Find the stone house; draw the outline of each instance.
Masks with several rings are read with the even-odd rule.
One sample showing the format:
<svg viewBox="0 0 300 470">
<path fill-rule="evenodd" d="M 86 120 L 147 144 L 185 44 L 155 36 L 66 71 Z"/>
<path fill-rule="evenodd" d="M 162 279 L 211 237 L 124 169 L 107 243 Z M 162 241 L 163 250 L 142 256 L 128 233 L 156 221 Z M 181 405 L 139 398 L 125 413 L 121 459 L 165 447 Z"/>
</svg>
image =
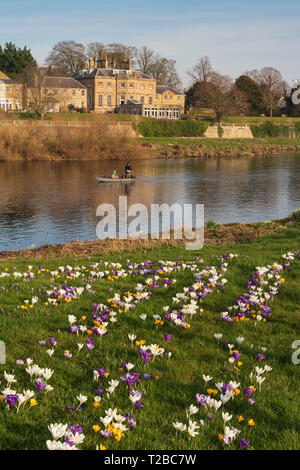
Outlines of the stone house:
<svg viewBox="0 0 300 470">
<path fill-rule="evenodd" d="M 45 76 L 42 85 L 43 89 L 51 93 L 54 99 L 53 108 L 48 112 L 58 112 L 70 109 L 71 108 L 79 110 L 87 110 L 87 89 L 83 84 L 71 77 Z M 30 90 L 35 88 L 30 85 L 27 86 L 26 97 L 26 106 L 30 106 L 31 94 Z"/>
<path fill-rule="evenodd" d="M 123 59 L 119 64 L 120 68 L 116 68 L 116 61 L 108 54 L 100 55 L 98 59 L 90 59 L 88 69 L 79 71 L 73 77 L 87 88 L 87 105 L 89 111 L 100 113 L 115 112 L 135 114 L 157 118 L 179 118 L 184 109 L 185 95 L 170 87 L 156 85 L 156 80 L 140 71 L 132 69 L 131 63 L 131 59 Z"/>
<path fill-rule="evenodd" d="M 9 111 L 16 111 L 21 110 L 22 106 L 22 85 L 11 79 L 2 72 L 0 70 L 0 110 Z"/>
</svg>

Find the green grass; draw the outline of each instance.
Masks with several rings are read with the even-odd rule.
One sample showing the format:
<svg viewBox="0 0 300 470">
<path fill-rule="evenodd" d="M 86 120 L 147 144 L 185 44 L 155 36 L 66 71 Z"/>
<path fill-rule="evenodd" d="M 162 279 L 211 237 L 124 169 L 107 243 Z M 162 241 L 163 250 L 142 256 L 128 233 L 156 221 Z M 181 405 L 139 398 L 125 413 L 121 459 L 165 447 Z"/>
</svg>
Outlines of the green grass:
<svg viewBox="0 0 300 470">
<path fill-rule="evenodd" d="M 286 116 L 278 117 L 258 116 L 231 116 L 229 117 L 225 117 L 223 121 L 226 123 L 245 124 L 252 124 L 256 123 L 261 124 L 267 121 L 271 121 L 275 124 L 292 124 L 298 122 L 300 122 L 300 117 L 284 117 Z"/>
<path fill-rule="evenodd" d="M 266 323 L 246 322 L 228 323 L 221 320 L 220 314 L 245 292 L 249 276 L 256 268 L 280 260 L 282 254 L 300 248 L 300 223 L 290 223 L 289 229 L 246 243 L 215 247 L 206 246 L 198 253 L 185 251 L 178 246 L 159 248 L 132 256 L 123 254 L 82 259 L 21 260 L 1 261 L 0 273 L 5 269 L 23 271 L 31 263 L 36 274 L 39 265 L 51 270 L 67 264 L 88 266 L 98 259 L 120 262 L 125 265 L 129 256 L 131 261 L 154 260 L 190 260 L 197 255 L 203 259 L 201 266 L 218 265 L 218 257 L 224 253 L 237 253 L 239 257 L 230 262 L 225 276 L 228 281 L 223 292 L 217 290 L 206 298 L 200 306 L 204 311 L 190 319 L 191 328 L 185 329 L 169 324 L 155 327 L 152 314 L 163 314 L 162 307 L 172 304 L 172 297 L 194 282 L 194 276 L 189 270 L 167 276 L 177 278 L 177 283 L 166 290 L 158 290 L 149 301 L 140 302 L 135 309 L 119 315 L 118 322 L 111 326 L 109 334 L 97 340 L 95 349 L 88 355 L 85 347 L 77 356 L 76 351 L 79 337 L 69 335 L 67 315 L 71 314 L 79 318 L 84 314 L 91 325 L 92 302 L 103 303 L 115 292 L 124 293 L 146 278 L 141 276 L 131 276 L 113 281 L 107 279 L 90 283 L 95 294 L 84 293 L 80 299 L 51 308 L 38 302 L 31 311 L 18 309 L 24 300 L 40 294 L 39 289 L 66 282 L 64 277 L 51 282 L 49 273 L 43 272 L 30 281 L 0 279 L 0 338 L 7 343 L 7 365 L 0 365 L 0 380 L 3 380 L 3 370 L 14 373 L 18 382 L 11 387 L 18 391 L 33 387 L 23 366 L 16 366 L 16 360 L 33 356 L 35 364 L 53 369 L 54 373 L 49 382 L 55 390 L 37 397 L 38 405 L 29 409 L 28 403 L 17 415 L 15 409 L 11 413 L 0 403 L 0 449 L 45 449 L 45 441 L 52 438 L 47 428 L 48 424 L 57 422 L 82 425 L 86 437 L 81 449 L 93 449 L 102 442 L 110 449 L 223 449 L 218 437 L 223 428 L 220 409 L 211 423 L 203 411 L 193 416 L 193 420 L 205 419 L 205 426 L 195 438 L 189 438 L 186 432 L 179 435 L 171 423 L 178 421 L 186 423 L 185 409 L 196 402 L 195 393 L 205 393 L 203 374 L 212 376 L 211 389 L 215 382 L 234 380 L 241 382 L 241 395 L 225 405 L 226 411 L 233 415 L 230 425 L 238 428 L 254 449 L 299 449 L 300 429 L 299 368 L 291 362 L 292 342 L 300 339 L 299 317 L 300 313 L 300 261 L 296 261 L 290 272 L 284 274 L 286 280 L 272 303 L 272 315 Z M 99 409 L 92 406 L 97 387 L 93 379 L 93 370 L 103 366 L 110 372 L 109 379 L 119 379 L 121 362 L 133 362 L 135 371 L 144 372 L 137 346 L 132 346 L 128 338 L 129 333 L 135 333 L 138 339 L 164 346 L 164 333 L 173 334 L 172 339 L 164 348 L 173 355 L 167 360 L 158 358 L 146 365 L 145 371 L 151 373 L 151 379 L 138 387 L 145 393 L 142 399 L 144 407 L 133 412 L 138 424 L 118 442 L 110 438 L 106 441 L 92 431 L 92 425 L 98 424 L 103 428 L 99 419 L 105 409 L 117 407 L 124 414 L 132 409 L 124 383 L 120 385 L 109 399 L 103 397 Z M 243 387 L 254 383 L 249 375 L 257 361 L 256 357 L 262 346 L 266 346 L 265 359 L 260 365 L 268 364 L 273 368 L 262 385 L 262 391 L 255 391 L 255 404 L 250 406 L 243 395 Z M 236 345 L 236 336 L 244 336 L 245 340 L 240 347 L 242 366 L 234 371 L 228 362 L 228 350 L 221 345 L 223 340 Z M 58 344 L 51 359 L 47 354 L 38 341 L 53 336 L 57 339 Z M 65 409 L 69 405 L 77 405 L 76 396 L 80 393 L 89 396 L 81 413 L 70 413 Z M 79 279 L 66 280 L 69 285 L 83 285 L 89 278 L 88 271 L 86 281 Z M 66 348 L 74 354 L 70 360 L 64 359 L 63 352 Z M 223 336 L 219 346 L 213 334 L 222 332 Z M 252 417 L 257 425 L 250 428 L 247 422 Z M 148 314 L 145 322 L 138 317 L 143 313 Z M 240 423 L 236 419 L 240 414 L 246 419 Z M 231 448 L 238 448 L 238 438 Z"/>
</svg>

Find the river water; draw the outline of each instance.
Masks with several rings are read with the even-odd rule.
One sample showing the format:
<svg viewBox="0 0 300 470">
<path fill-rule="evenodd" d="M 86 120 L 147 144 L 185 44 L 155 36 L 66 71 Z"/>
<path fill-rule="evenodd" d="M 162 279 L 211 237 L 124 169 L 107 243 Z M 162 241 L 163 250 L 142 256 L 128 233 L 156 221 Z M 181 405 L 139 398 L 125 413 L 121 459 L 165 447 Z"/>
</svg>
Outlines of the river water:
<svg viewBox="0 0 300 470">
<path fill-rule="evenodd" d="M 118 211 L 119 196 L 127 196 L 128 206 L 137 203 L 144 203 L 148 208 L 155 203 L 204 204 L 205 218 L 220 223 L 262 221 L 285 217 L 300 206 L 300 154 L 289 154 L 272 157 L 189 159 L 163 159 L 143 160 L 130 162 L 139 181 L 130 184 L 118 183 L 97 183 L 95 175 L 110 175 L 115 168 L 120 175 L 124 170 L 124 162 L 100 161 L 38 162 L 0 162 L 0 251 L 20 249 L 47 244 L 96 239 L 96 226 L 100 219 L 96 215 L 96 210 L 99 205 L 105 203 L 113 204 Z"/>
</svg>

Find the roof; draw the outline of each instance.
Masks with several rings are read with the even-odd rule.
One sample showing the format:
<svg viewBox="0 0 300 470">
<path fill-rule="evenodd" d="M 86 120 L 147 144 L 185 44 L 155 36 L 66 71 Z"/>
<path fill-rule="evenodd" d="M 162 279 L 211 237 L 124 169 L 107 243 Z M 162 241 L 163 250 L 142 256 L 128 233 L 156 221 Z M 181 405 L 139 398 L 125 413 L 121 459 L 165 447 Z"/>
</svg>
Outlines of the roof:
<svg viewBox="0 0 300 470">
<path fill-rule="evenodd" d="M 63 77 L 49 76 L 45 76 L 44 79 L 44 86 L 48 88 L 73 88 L 71 89 L 78 88 L 85 89 L 86 87 L 82 84 L 73 78 L 71 77 Z"/>
<path fill-rule="evenodd" d="M 89 70 L 83 70 L 73 75 L 75 79 L 89 78 L 102 77 L 109 77 L 114 78 L 117 74 L 119 78 L 131 78 L 129 77 L 140 79 L 146 79 L 153 80 L 153 78 L 138 70 L 127 70 L 108 68 L 96 68 Z"/>
<path fill-rule="evenodd" d="M 2 72 L 0 70 L 0 79 L 9 79 L 9 77 Z"/>
<path fill-rule="evenodd" d="M 0 81 L 5 83 L 6 84 L 16 84 L 18 83 L 8 77 L 7 75 L 0 71 Z"/>
<path fill-rule="evenodd" d="M 157 94 L 162 94 L 167 91 L 171 91 L 176 94 L 179 95 L 180 95 L 184 94 L 174 88 L 170 86 L 166 85 L 158 85 L 157 84 L 156 89 Z"/>
</svg>

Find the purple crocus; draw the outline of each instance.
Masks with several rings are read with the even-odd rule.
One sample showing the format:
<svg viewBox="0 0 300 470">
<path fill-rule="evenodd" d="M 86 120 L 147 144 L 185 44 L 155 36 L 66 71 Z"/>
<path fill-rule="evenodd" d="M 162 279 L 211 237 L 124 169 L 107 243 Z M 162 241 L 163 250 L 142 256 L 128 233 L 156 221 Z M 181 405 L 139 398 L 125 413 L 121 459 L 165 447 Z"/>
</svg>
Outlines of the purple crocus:
<svg viewBox="0 0 300 470">
<path fill-rule="evenodd" d="M 57 344 L 57 342 L 55 338 L 54 337 L 50 337 L 49 339 L 49 343 L 50 342 L 52 346 L 56 346 Z"/>
<path fill-rule="evenodd" d="M 69 426 L 69 430 L 74 436 L 76 433 L 80 434 L 82 432 L 83 428 L 81 426 L 77 425 L 74 424 L 74 425 Z"/>
<path fill-rule="evenodd" d="M 8 394 L 10 395 L 6 395 L 6 402 L 8 403 L 10 410 L 11 412 L 14 405 L 18 400 L 18 395 L 16 394 Z"/>
<path fill-rule="evenodd" d="M 172 337 L 172 335 L 170 334 L 164 334 L 165 342 L 166 344 Z"/>
<path fill-rule="evenodd" d="M 135 407 L 136 405 L 136 409 L 140 408 L 144 406 L 143 403 L 138 400 L 137 402 L 136 400 Z"/>
<path fill-rule="evenodd" d="M 94 350 L 95 345 L 94 347 L 95 341 L 89 338 L 86 340 L 87 348 L 90 352 L 93 348 Z"/>
<path fill-rule="evenodd" d="M 149 351 L 142 349 L 141 350 L 140 348 L 139 353 L 141 357 L 144 361 L 144 365 L 150 361 L 151 359 L 151 353 Z"/>
<path fill-rule="evenodd" d="M 197 393 L 196 396 L 196 400 L 198 405 L 202 407 L 204 407 L 206 404 L 208 397 L 207 395 Z"/>
<path fill-rule="evenodd" d="M 241 437 L 240 442 L 240 449 L 244 449 L 248 447 L 249 445 L 249 441 L 248 441 L 243 437 Z"/>
<path fill-rule="evenodd" d="M 37 378 L 36 383 L 37 392 L 40 392 L 41 390 L 45 389 L 45 385 L 42 380 L 43 379 L 38 379 Z"/>
</svg>

